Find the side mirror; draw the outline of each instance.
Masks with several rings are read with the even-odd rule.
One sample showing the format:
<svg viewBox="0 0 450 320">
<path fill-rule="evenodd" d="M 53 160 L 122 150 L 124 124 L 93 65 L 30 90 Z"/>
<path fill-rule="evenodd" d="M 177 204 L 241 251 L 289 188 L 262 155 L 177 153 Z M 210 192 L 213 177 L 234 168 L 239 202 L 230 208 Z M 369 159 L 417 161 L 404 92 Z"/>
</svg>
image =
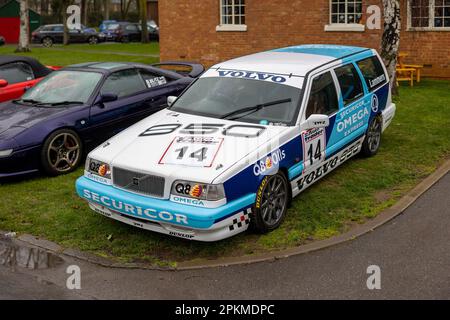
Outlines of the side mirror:
<svg viewBox="0 0 450 320">
<path fill-rule="evenodd" d="M 174 96 L 169 96 L 167 99 L 167 104 L 169 107 L 176 101 L 178 97 Z"/>
<path fill-rule="evenodd" d="M 117 94 L 113 93 L 102 93 L 98 102 L 99 103 L 103 103 L 112 102 L 118 100 L 118 98 Z"/>
<path fill-rule="evenodd" d="M 8 86 L 8 81 L 4 80 L 5 79 L 0 79 L 0 88 L 4 88 L 4 87 Z"/>
<path fill-rule="evenodd" d="M 329 118 L 327 115 L 317 114 L 312 114 L 303 124 L 302 122 L 301 128 L 302 130 L 306 130 L 318 128 L 324 128 L 329 126 Z"/>
</svg>

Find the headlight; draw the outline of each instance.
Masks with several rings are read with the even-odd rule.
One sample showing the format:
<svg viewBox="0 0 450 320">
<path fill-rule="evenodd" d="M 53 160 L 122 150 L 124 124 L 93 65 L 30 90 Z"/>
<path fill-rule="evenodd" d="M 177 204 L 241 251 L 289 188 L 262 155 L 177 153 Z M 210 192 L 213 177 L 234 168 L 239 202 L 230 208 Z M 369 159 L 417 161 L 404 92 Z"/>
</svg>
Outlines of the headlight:
<svg viewBox="0 0 450 320">
<path fill-rule="evenodd" d="M 110 166 L 106 163 L 99 161 L 93 159 L 87 158 L 86 163 L 85 170 L 91 173 L 107 179 L 111 179 L 111 171 Z"/>
<path fill-rule="evenodd" d="M 188 181 L 184 181 L 178 180 L 173 183 L 172 187 L 171 194 L 181 196 L 202 200 L 217 201 L 225 198 L 224 186 L 220 184 L 216 185 L 206 184 Z"/>
<path fill-rule="evenodd" d="M 0 158 L 5 157 L 7 157 L 11 155 L 13 151 L 13 149 L 9 149 L 5 150 L 0 150 Z"/>
</svg>

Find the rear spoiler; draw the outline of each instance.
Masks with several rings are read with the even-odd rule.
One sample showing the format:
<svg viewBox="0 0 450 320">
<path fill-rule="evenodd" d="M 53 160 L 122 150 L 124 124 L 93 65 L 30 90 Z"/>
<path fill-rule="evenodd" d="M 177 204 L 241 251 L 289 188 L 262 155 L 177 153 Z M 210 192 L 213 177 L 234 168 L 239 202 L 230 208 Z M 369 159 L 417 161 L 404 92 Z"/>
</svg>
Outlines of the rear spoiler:
<svg viewBox="0 0 450 320">
<path fill-rule="evenodd" d="M 152 64 L 153 67 L 161 68 L 162 69 L 172 71 L 184 76 L 188 76 L 194 78 L 195 78 L 201 75 L 205 70 L 204 66 L 198 63 L 185 62 L 169 61 L 168 62 L 164 62 Z"/>
</svg>

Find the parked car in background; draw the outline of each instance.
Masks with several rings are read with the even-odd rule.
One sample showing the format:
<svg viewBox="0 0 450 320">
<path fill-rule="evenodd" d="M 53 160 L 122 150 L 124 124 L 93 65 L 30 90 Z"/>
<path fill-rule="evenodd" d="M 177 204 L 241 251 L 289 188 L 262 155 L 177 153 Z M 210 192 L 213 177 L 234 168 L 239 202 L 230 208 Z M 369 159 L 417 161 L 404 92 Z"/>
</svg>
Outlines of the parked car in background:
<svg viewBox="0 0 450 320">
<path fill-rule="evenodd" d="M 51 73 L 53 71 L 59 69 L 59 67 L 49 66 L 45 66 L 35 59 L 30 57 L 7 55 L 0 55 L 0 102 L 16 99 L 22 96 L 28 88 L 32 87 L 44 77 Z"/>
<path fill-rule="evenodd" d="M 112 62 L 98 63 L 91 62 L 70 66 L 51 73 L 34 87 L 27 91 L 21 99 L 0 104 L 0 178 L 22 175 L 42 170 L 50 175 L 64 174 L 75 170 L 82 160 L 84 151 L 96 146 L 117 133 L 151 114 L 167 107 L 167 96 L 180 94 L 204 69 L 199 65 L 193 65 L 190 76 L 185 76 L 178 73 L 147 65 L 134 63 L 116 63 Z"/>
<path fill-rule="evenodd" d="M 126 42 L 135 41 L 141 41 L 141 31 L 138 23 L 124 22 L 117 22 L 108 25 L 106 29 L 103 33 L 106 36 L 104 37 L 106 41 Z"/>
<path fill-rule="evenodd" d="M 0 46 L 4 45 L 5 44 L 5 40 L 3 36 L 0 35 Z"/>
<path fill-rule="evenodd" d="M 106 30 L 108 25 L 115 23 L 117 23 L 117 21 L 115 20 L 103 20 L 99 27 L 99 32 L 104 32 Z"/>
<path fill-rule="evenodd" d="M 49 25 L 45 25 L 40 27 L 33 32 L 32 33 L 32 43 L 41 43 L 45 47 L 51 47 L 55 43 L 63 43 L 63 39 L 64 29 L 63 24 L 53 24 Z M 80 29 L 74 29 L 69 31 L 69 43 L 82 43 L 97 44 L 99 41 L 99 34 L 93 29 L 82 26 Z"/>
<path fill-rule="evenodd" d="M 155 21 L 153 20 L 149 20 L 148 22 L 147 20 L 147 25 L 148 29 L 149 37 L 150 40 L 154 40 L 159 41 L 159 28 Z"/>
</svg>

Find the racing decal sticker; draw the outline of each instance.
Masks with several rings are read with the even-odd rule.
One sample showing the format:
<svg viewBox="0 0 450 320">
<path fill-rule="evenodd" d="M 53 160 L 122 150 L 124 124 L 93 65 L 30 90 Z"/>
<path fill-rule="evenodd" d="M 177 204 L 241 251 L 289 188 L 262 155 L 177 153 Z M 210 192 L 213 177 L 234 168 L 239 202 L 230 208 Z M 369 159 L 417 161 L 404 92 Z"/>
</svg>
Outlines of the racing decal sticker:
<svg viewBox="0 0 450 320">
<path fill-rule="evenodd" d="M 315 128 L 302 133 L 303 156 L 304 168 L 312 166 L 321 161 L 325 158 L 326 142 L 326 130 L 323 128 Z"/>
<path fill-rule="evenodd" d="M 145 81 L 148 88 L 151 88 L 166 84 L 167 82 L 166 78 L 163 76 L 159 77 L 155 77 L 150 79 L 146 79 Z"/>
<path fill-rule="evenodd" d="M 258 72 L 245 71 L 233 70 L 218 70 L 218 73 L 219 77 L 243 78 L 250 79 L 266 81 L 271 81 L 277 83 L 283 83 L 287 81 L 287 79 L 285 76 L 274 74 Z"/>
<path fill-rule="evenodd" d="M 229 226 L 229 230 L 232 231 L 236 230 L 234 229 L 239 229 L 243 227 L 244 226 L 249 225 L 250 221 L 251 208 L 249 208 L 245 211 L 240 212 L 240 214 L 238 218 L 233 219 L 233 224 Z"/>
<path fill-rule="evenodd" d="M 159 161 L 159 164 L 166 164 L 183 165 L 195 167 L 211 167 L 223 142 L 224 138 L 206 137 L 202 137 L 187 136 L 183 137 L 177 136 L 170 144 Z"/>
<path fill-rule="evenodd" d="M 379 102 L 378 98 L 376 94 L 373 94 L 371 102 L 371 108 L 374 113 L 377 113 L 379 109 Z"/>
<path fill-rule="evenodd" d="M 327 174 L 359 152 L 363 139 L 360 139 L 338 154 L 332 157 L 326 161 L 316 169 L 301 176 L 296 182 L 299 192 L 305 189 L 319 179 Z"/>
<path fill-rule="evenodd" d="M 255 176 L 259 176 L 270 172 L 279 167 L 279 164 L 286 156 L 285 150 L 278 149 L 256 163 L 253 167 L 253 172 Z"/>
</svg>

